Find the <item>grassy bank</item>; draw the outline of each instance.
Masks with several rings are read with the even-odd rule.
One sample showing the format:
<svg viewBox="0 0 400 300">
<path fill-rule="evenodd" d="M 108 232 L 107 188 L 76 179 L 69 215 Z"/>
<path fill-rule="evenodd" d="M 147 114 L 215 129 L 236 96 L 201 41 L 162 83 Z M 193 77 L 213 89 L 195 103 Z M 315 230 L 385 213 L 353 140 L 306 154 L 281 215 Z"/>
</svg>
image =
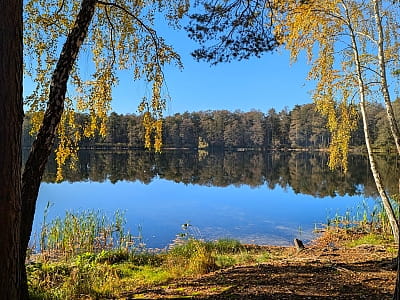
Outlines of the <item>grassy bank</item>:
<svg viewBox="0 0 400 300">
<path fill-rule="evenodd" d="M 90 299 L 119 297 L 126 291 L 131 291 L 141 287 L 164 283 L 184 277 L 204 274 L 218 269 L 240 264 L 260 263 L 270 259 L 270 253 L 259 248 L 250 249 L 233 240 L 222 240 L 210 242 L 188 239 L 184 243 L 172 246 L 168 251 L 155 253 L 148 251 L 137 252 L 124 249 L 108 250 L 103 250 L 97 253 L 87 252 L 66 258 L 60 256 L 50 258 L 49 254 L 45 255 L 37 255 L 27 266 L 31 295 L 33 299 L 79 299 L 83 296 Z"/>
<path fill-rule="evenodd" d="M 57 218 L 50 223 L 46 223 L 46 213 L 37 247 L 39 253 L 30 255 L 27 267 L 31 299 L 82 299 L 123 298 L 126 293 L 156 286 L 164 286 L 214 271 L 234 266 L 271 264 L 298 255 L 293 247 L 279 248 L 250 245 L 242 245 L 238 241 L 227 239 L 215 241 L 204 241 L 195 239 L 189 225 L 183 226 L 184 230 L 168 249 L 160 250 L 146 249 L 141 242 L 140 236 L 134 237 L 124 229 L 125 221 L 123 213 L 117 211 L 112 218 L 99 212 L 87 211 L 79 213 L 67 213 L 64 218 Z M 343 246 L 352 249 L 366 244 L 383 246 L 386 252 L 395 256 L 396 250 L 386 225 L 384 216 L 373 212 L 372 216 L 364 213 L 357 219 L 346 216 L 335 216 L 324 230 L 319 239 L 346 240 Z"/>
<path fill-rule="evenodd" d="M 184 232 L 178 235 L 176 239 L 168 249 L 161 250 L 147 249 L 143 246 L 140 236 L 134 237 L 124 229 L 125 221 L 123 213 L 117 211 L 112 218 L 100 212 L 92 211 L 86 211 L 78 213 L 67 212 L 64 218 L 58 218 L 47 224 L 47 211 L 44 215 L 43 223 L 37 244 L 34 248 L 38 253 L 30 255 L 27 267 L 31 299 L 91 299 L 120 297 L 125 291 L 131 291 L 141 287 L 164 283 L 184 277 L 200 275 L 219 269 L 239 264 L 262 262 L 269 259 L 269 254 L 256 247 L 252 248 L 246 247 L 235 240 L 226 239 L 215 241 L 204 241 L 195 239 L 190 230 L 191 226 L 187 224 L 183 227 Z"/>
</svg>

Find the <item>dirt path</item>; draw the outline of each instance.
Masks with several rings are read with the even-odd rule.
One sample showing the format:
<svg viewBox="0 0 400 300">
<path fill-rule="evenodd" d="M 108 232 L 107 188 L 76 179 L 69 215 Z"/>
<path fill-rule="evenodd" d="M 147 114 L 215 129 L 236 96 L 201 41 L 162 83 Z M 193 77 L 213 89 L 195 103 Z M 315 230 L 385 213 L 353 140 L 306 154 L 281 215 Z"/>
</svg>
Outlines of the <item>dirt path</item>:
<svg viewBox="0 0 400 300">
<path fill-rule="evenodd" d="M 126 299 L 258 299 L 372 299 L 376 300 L 385 299 L 391 299 L 394 288 L 396 273 L 393 269 L 394 250 L 390 251 L 383 246 L 363 245 L 351 248 L 346 247 L 344 241 L 332 236 L 317 240 L 314 244 L 307 246 L 305 250 L 298 252 L 292 247 L 264 247 L 271 255 L 272 259 L 265 263 L 246 266 L 238 266 L 221 270 L 196 278 L 189 278 L 174 282 L 167 285 L 158 286 L 128 294 Z"/>
</svg>

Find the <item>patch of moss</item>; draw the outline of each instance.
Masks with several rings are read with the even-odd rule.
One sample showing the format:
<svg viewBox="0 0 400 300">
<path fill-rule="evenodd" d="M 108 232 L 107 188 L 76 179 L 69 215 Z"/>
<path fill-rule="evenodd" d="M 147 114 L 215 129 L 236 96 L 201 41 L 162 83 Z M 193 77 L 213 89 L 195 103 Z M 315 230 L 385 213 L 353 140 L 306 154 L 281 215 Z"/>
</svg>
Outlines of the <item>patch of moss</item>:
<svg viewBox="0 0 400 300">
<path fill-rule="evenodd" d="M 371 245 L 384 245 L 390 243 L 390 240 L 389 240 L 385 238 L 380 235 L 374 233 L 370 233 L 368 234 L 363 236 L 359 238 L 354 240 L 347 243 L 347 246 L 352 248 L 355 247 L 366 244 Z"/>
</svg>

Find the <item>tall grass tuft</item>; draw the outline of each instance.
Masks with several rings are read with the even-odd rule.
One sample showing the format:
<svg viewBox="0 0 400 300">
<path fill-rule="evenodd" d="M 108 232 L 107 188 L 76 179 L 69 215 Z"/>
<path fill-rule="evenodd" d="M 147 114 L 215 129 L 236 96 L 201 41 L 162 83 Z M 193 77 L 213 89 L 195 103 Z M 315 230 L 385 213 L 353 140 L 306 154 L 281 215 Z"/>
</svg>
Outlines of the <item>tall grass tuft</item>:
<svg viewBox="0 0 400 300">
<path fill-rule="evenodd" d="M 375 205 L 371 210 L 370 208 L 364 200 L 360 205 L 357 206 L 355 212 L 351 212 L 351 210 L 347 210 L 344 215 L 337 214 L 333 217 L 328 217 L 327 220 L 327 224 L 326 224 L 328 228 L 341 228 L 347 230 L 353 230 L 360 231 L 366 233 L 377 233 L 382 234 L 388 237 L 392 236 L 391 235 L 391 227 L 385 210 L 381 204 Z M 397 218 L 399 218 L 399 203 L 397 196 L 391 200 Z"/>
<path fill-rule="evenodd" d="M 184 242 L 179 243 L 172 246 L 168 252 L 166 256 L 165 262 L 165 266 L 169 269 L 172 274 L 177 277 L 188 275 L 203 274 L 211 271 L 216 268 L 215 261 L 212 251 L 209 251 L 209 247 L 207 247 L 207 243 L 203 241 L 194 239 L 189 239 Z"/>
<path fill-rule="evenodd" d="M 123 212 L 119 211 L 115 212 L 113 218 L 109 218 L 104 212 L 88 210 L 81 212 L 67 212 L 63 218 L 57 217 L 48 224 L 46 220 L 47 216 L 47 206 L 45 213 L 40 235 L 40 253 L 51 253 L 68 257 L 87 252 L 99 252 L 103 250 L 114 249 L 121 249 L 130 250 L 134 245 L 134 239 L 130 233 L 126 231 L 124 227 L 126 222 Z"/>
</svg>

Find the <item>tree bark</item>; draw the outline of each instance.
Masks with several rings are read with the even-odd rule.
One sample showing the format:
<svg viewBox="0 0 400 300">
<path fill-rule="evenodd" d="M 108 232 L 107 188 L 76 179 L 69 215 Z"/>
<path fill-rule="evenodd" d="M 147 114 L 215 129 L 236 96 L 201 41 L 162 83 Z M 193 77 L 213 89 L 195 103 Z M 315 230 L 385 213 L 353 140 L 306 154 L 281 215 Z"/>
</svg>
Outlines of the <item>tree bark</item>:
<svg viewBox="0 0 400 300">
<path fill-rule="evenodd" d="M 378 50 L 379 70 L 381 90 L 384 99 L 386 110 L 387 118 L 389 122 L 392 135 L 394 139 L 398 155 L 400 155 L 400 134 L 399 130 L 392 106 L 390 96 L 389 90 L 387 82 L 386 67 L 386 62 L 384 48 L 384 35 L 382 25 L 382 18 L 380 12 L 380 5 L 378 0 L 374 0 L 373 3 L 375 19 L 376 24 L 378 33 L 378 42 L 377 40 Z M 400 281 L 400 241 L 398 241 L 397 272 L 395 291 L 393 297 L 394 300 L 400 300 L 400 293 L 399 289 Z M 400 191 L 400 178 L 399 180 L 399 193 Z"/>
<path fill-rule="evenodd" d="M 373 2 L 375 18 L 378 34 L 378 39 L 377 43 L 378 47 L 379 74 L 380 81 L 381 81 L 380 85 L 383 96 L 386 109 L 387 118 L 389 122 L 391 131 L 394 139 L 398 155 L 400 155 L 400 132 L 396 120 L 392 106 L 390 94 L 387 82 L 386 67 L 386 62 L 384 48 L 384 35 L 382 25 L 382 19 L 380 13 L 379 1 L 375 0 Z"/>
<path fill-rule="evenodd" d="M 395 300 L 400 300 L 400 240 L 398 243 L 398 247 L 397 264 L 397 275 L 396 279 L 395 288 L 394 294 L 392 299 Z M 400 192 L 400 178 L 399 180 L 399 194 Z M 399 212 L 399 216 L 400 214 L 400 204 L 398 208 Z"/>
<path fill-rule="evenodd" d="M 346 5 L 344 5 L 347 15 L 348 22 L 347 24 L 350 34 L 352 45 L 355 65 L 356 69 L 356 76 L 358 81 L 358 85 L 360 97 L 360 105 L 363 124 L 365 143 L 367 148 L 371 171 L 373 175 L 374 181 L 378 192 L 381 198 L 383 206 L 388 217 L 389 221 L 395 241 L 399 244 L 399 228 L 398 224 L 393 208 L 391 204 L 388 196 L 384 188 L 382 180 L 379 172 L 377 168 L 375 158 L 372 151 L 371 141 L 370 140 L 368 127 L 366 111 L 366 102 L 365 98 L 366 94 L 365 85 L 362 74 L 360 57 L 355 33 L 353 29 L 349 13 Z"/>
<path fill-rule="evenodd" d="M 23 115 L 22 88 L 23 55 L 22 28 L 22 0 L 0 0 L 0 126 L 0 143 L 1 147 L 0 164 L 0 278 L 0 299 L 20 299 L 19 290 L 21 275 L 19 270 L 20 258 L 20 230 L 19 226 L 21 218 L 21 144 Z"/>
<path fill-rule="evenodd" d="M 28 299 L 28 292 L 25 265 L 26 251 L 30 238 L 35 211 L 36 202 L 43 173 L 49 156 L 53 148 L 54 144 L 57 126 L 59 125 L 64 108 L 64 103 L 69 75 L 78 55 L 81 46 L 84 40 L 87 35 L 88 29 L 93 17 L 97 0 L 82 0 L 81 6 L 74 25 L 69 34 L 62 50 L 51 80 L 48 103 L 41 127 L 33 144 L 25 166 L 22 178 L 22 218 L 20 230 L 21 230 L 21 247 L 20 252 L 22 260 L 21 259 L 22 282 L 23 298 Z"/>
</svg>

